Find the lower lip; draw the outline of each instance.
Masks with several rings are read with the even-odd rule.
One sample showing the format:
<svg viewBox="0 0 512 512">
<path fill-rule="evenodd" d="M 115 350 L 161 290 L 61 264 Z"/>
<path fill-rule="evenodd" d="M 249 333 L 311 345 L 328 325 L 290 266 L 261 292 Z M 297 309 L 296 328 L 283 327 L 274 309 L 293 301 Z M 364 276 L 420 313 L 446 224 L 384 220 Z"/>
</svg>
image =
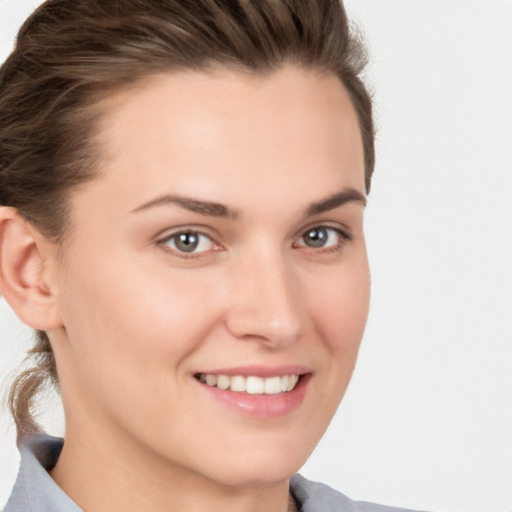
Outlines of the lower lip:
<svg viewBox="0 0 512 512">
<path fill-rule="evenodd" d="M 222 390 L 197 381 L 202 388 L 217 400 L 238 411 L 246 415 L 262 418 L 273 418 L 287 415 L 298 409 L 304 399 L 308 383 L 311 378 L 311 374 L 307 374 L 302 376 L 293 390 L 286 392 L 273 395 L 257 394 L 251 394 L 226 390 Z"/>
</svg>

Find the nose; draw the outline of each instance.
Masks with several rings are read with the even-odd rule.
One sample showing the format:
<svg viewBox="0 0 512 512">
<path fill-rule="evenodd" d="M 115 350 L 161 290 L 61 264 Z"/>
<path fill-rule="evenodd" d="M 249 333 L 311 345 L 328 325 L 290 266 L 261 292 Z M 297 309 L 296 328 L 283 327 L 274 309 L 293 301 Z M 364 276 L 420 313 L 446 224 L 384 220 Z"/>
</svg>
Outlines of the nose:
<svg viewBox="0 0 512 512">
<path fill-rule="evenodd" d="M 250 260 L 239 266 L 233 271 L 230 304 L 226 317 L 226 323 L 229 331 L 238 338 L 258 341 L 269 347 L 276 349 L 292 345 L 303 333 L 305 319 L 298 280 L 295 276 L 290 264 L 282 257 L 267 254 Z"/>
</svg>

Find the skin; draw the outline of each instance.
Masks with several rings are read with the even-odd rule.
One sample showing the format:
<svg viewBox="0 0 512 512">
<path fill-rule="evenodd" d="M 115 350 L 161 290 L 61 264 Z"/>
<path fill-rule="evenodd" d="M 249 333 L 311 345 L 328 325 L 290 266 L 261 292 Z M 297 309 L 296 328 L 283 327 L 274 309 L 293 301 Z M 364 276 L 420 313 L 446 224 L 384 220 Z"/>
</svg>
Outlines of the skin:
<svg viewBox="0 0 512 512">
<path fill-rule="evenodd" d="M 105 113 L 97 134 L 103 150 L 99 176 L 72 195 L 72 223 L 62 261 L 51 245 L 44 249 L 46 279 L 54 297 L 57 323 L 48 331 L 57 362 L 66 419 L 66 444 L 51 477 L 85 510 L 286 511 L 289 478 L 301 467 L 329 424 L 350 380 L 367 316 L 369 299 L 369 274 L 363 230 L 364 201 L 355 200 L 305 216 L 309 206 L 348 189 L 364 197 L 363 149 L 356 114 L 339 79 L 287 66 L 260 78 L 223 70 L 205 73 L 183 72 L 157 76 L 101 105 Z M 312 373 L 300 406 L 290 413 L 270 418 L 251 417 L 212 398 L 194 377 L 195 372 L 246 365 L 273 367 L 292 364 L 308 367 Z M 233 217 L 207 215 L 170 202 L 140 208 L 167 193 L 221 204 L 237 213 Z M 183 230 L 204 232 L 199 252 L 183 256 L 168 236 Z M 316 226 L 328 226 L 329 242 L 323 247 L 309 247 L 302 236 Z"/>
</svg>

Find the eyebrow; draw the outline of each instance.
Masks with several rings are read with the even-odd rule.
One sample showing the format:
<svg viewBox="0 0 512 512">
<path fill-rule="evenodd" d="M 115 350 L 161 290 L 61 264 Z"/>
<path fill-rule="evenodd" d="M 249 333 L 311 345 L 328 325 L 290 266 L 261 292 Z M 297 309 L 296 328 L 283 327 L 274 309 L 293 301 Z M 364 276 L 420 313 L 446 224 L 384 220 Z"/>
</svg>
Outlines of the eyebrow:
<svg viewBox="0 0 512 512">
<path fill-rule="evenodd" d="M 142 205 L 131 211 L 134 213 L 154 207 L 174 204 L 193 212 L 208 216 L 227 218 L 235 220 L 240 217 L 240 213 L 220 203 L 200 200 L 181 196 L 171 195 L 164 195 Z M 351 188 L 347 188 L 342 191 L 310 204 L 305 211 L 304 217 L 313 216 L 339 207 L 350 202 L 358 202 L 366 206 L 366 199 L 364 195 L 355 189 Z"/>
<path fill-rule="evenodd" d="M 305 217 L 313 216 L 336 208 L 350 202 L 359 202 L 365 207 L 367 203 L 365 196 L 357 190 L 352 188 L 347 188 L 339 192 L 319 201 L 311 203 L 306 210 Z"/>
<path fill-rule="evenodd" d="M 158 206 L 170 205 L 175 204 L 193 212 L 208 216 L 221 217 L 235 219 L 239 218 L 239 213 L 220 203 L 205 201 L 181 196 L 169 195 L 164 195 L 148 202 L 136 208 L 132 213 Z"/>
</svg>

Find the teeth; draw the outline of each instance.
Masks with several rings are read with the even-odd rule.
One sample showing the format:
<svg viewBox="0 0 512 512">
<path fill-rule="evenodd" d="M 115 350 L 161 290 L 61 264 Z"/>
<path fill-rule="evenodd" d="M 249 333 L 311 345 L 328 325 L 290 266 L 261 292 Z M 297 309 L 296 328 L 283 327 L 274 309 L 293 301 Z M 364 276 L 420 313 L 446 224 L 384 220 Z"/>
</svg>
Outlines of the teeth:
<svg viewBox="0 0 512 512">
<path fill-rule="evenodd" d="M 206 376 L 206 383 L 210 386 L 216 386 L 217 384 L 217 377 L 218 376 L 209 374 L 207 375 Z"/>
<path fill-rule="evenodd" d="M 249 376 L 246 380 L 246 392 L 249 394 L 263 394 L 265 386 L 264 383 L 264 379 L 259 377 Z"/>
<path fill-rule="evenodd" d="M 265 379 L 264 384 L 264 393 L 268 395 L 270 395 L 277 394 L 281 392 L 281 378 L 279 377 L 275 377 L 271 378 Z"/>
<path fill-rule="evenodd" d="M 298 381 L 298 375 L 290 375 L 289 378 L 288 386 L 287 391 L 291 391 L 294 388 Z"/>
<path fill-rule="evenodd" d="M 230 379 L 228 376 L 224 375 L 218 375 L 217 378 L 217 387 L 223 390 L 229 389 L 230 385 Z"/>
<path fill-rule="evenodd" d="M 223 390 L 229 389 L 235 392 L 245 392 L 249 394 L 260 394 L 273 395 L 291 391 L 296 385 L 299 379 L 299 375 L 295 374 L 265 378 L 254 376 L 234 376 L 207 374 L 200 373 L 196 377 L 202 382 L 212 387 L 216 387 Z"/>
<path fill-rule="evenodd" d="M 246 380 L 244 377 L 240 376 L 235 376 L 230 378 L 230 387 L 232 391 L 241 392 L 245 392 L 246 390 Z"/>
</svg>

